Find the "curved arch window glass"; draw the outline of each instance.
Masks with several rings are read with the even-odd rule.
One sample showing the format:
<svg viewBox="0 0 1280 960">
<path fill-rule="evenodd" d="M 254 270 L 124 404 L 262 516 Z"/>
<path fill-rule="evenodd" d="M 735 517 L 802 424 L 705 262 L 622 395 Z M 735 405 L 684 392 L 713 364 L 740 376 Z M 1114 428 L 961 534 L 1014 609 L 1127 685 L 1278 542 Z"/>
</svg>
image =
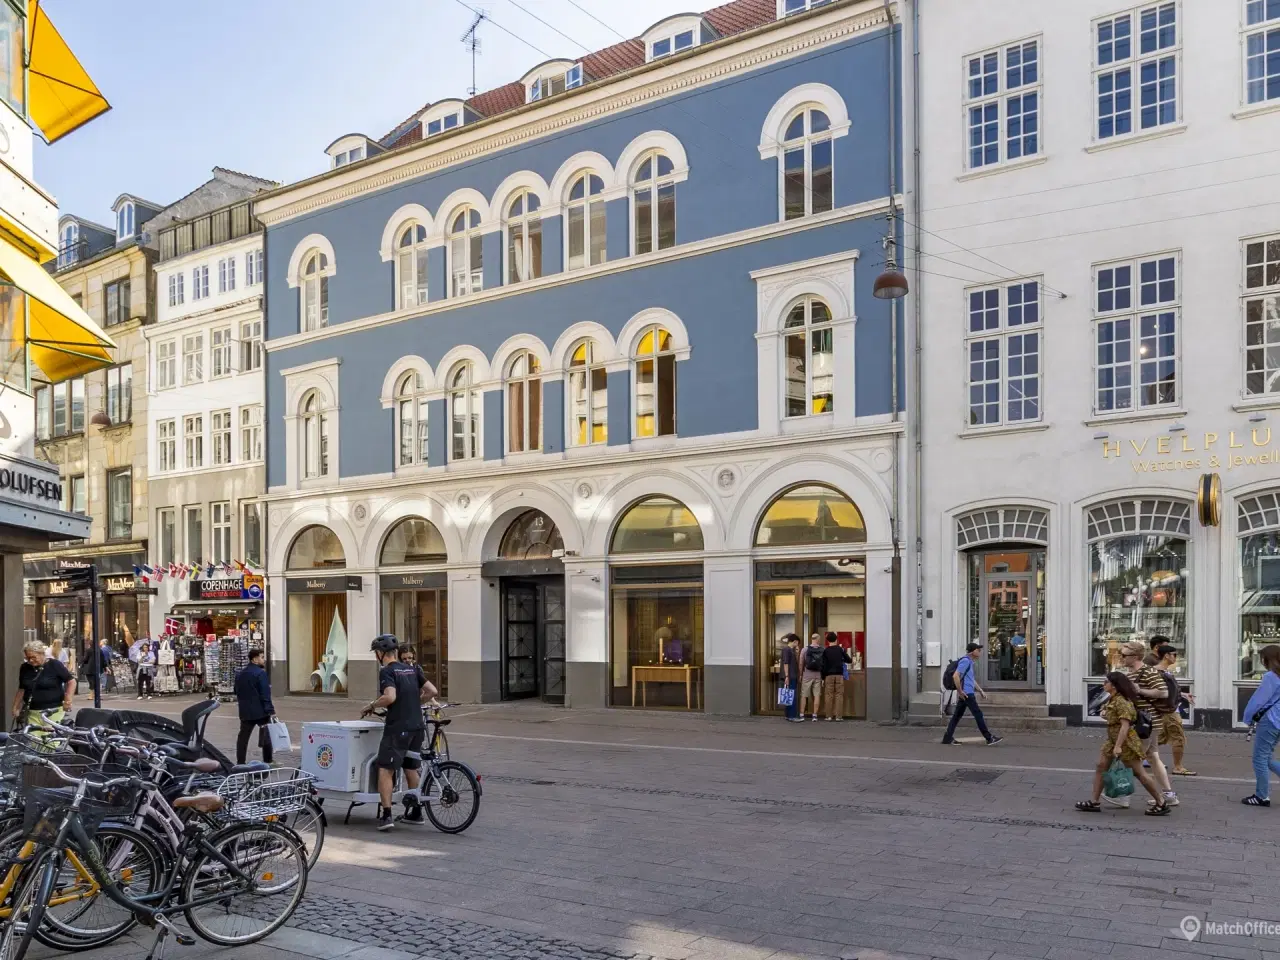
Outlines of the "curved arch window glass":
<svg viewBox="0 0 1280 960">
<path fill-rule="evenodd" d="M 784 363 L 785 367 L 785 416 L 792 417 L 829 413 L 833 408 L 833 335 L 831 310 L 823 300 L 806 297 L 791 308 L 784 323 L 785 339 Z"/>
<path fill-rule="evenodd" d="M 570 443 L 574 446 L 607 443 L 607 372 L 605 366 L 596 362 L 596 347 L 594 341 L 585 340 L 578 344 L 571 355 L 569 369 L 571 427 L 570 432 Z"/>
<path fill-rule="evenodd" d="M 499 549 L 499 558 L 504 559 L 545 559 L 563 555 L 564 545 L 562 537 L 553 521 L 545 514 L 537 510 L 529 510 L 517 517 L 504 534 Z"/>
<path fill-rule="evenodd" d="M 602 178 L 592 173 L 584 173 L 576 179 L 570 187 L 568 203 L 568 251 L 567 270 L 606 262 L 606 211 L 603 197 L 604 185 Z"/>
<path fill-rule="evenodd" d="M 975 511 L 957 518 L 957 547 L 962 550 L 989 543 L 1008 542 L 1047 545 L 1047 512 L 1041 509 L 1008 507 Z"/>
<path fill-rule="evenodd" d="M 676 376 L 676 361 L 670 332 L 658 325 L 653 325 L 646 330 L 640 340 L 635 361 L 636 437 L 673 436 L 676 431 L 675 404 Z"/>
<path fill-rule="evenodd" d="M 1179 653 L 1177 673 L 1185 676 L 1189 671 L 1187 629 L 1191 571 L 1188 564 L 1191 506 L 1187 502 L 1153 498 L 1111 501 L 1090 509 L 1087 516 L 1090 607 L 1089 651 L 1090 675 L 1099 678 L 1120 665 L 1119 646 L 1130 639 L 1148 642 L 1152 636 L 1166 636 Z"/>
<path fill-rule="evenodd" d="M 507 256 L 507 283 L 517 283 L 542 276 L 542 238 L 539 197 L 528 191 L 522 191 L 513 198 L 508 206 L 505 223 Z"/>
<path fill-rule="evenodd" d="M 421 375 L 414 370 L 400 379 L 396 392 L 397 428 L 398 439 L 397 448 L 397 462 L 401 467 L 417 464 L 425 465 L 428 461 L 428 400 L 422 395 L 423 383 Z"/>
<path fill-rule="evenodd" d="M 301 443 L 302 475 L 306 479 L 328 476 L 330 467 L 328 418 L 320 395 L 313 391 L 306 396 L 301 407 Z"/>
<path fill-rule="evenodd" d="M 456 297 L 483 290 L 483 248 L 479 212 L 471 208 L 464 208 L 453 219 L 450 228 L 449 253 L 451 281 L 451 296 Z"/>
<path fill-rule="evenodd" d="M 758 527 L 755 540 L 756 546 L 792 546 L 831 543 L 866 543 L 866 532 L 863 516 L 852 500 L 833 488 L 815 483 L 792 488 L 776 498 L 766 511 Z"/>
<path fill-rule="evenodd" d="M 508 453 L 533 452 L 541 449 L 542 401 L 541 367 L 537 357 L 527 350 L 522 350 L 515 355 L 508 365 L 506 375 L 507 407 L 507 431 Z"/>
<path fill-rule="evenodd" d="M 302 268 L 300 290 L 302 325 L 303 332 L 313 331 L 326 327 L 329 318 L 328 295 L 328 276 L 329 262 L 326 254 L 315 250 L 307 257 Z"/>
<path fill-rule="evenodd" d="M 1280 491 L 1268 491 L 1240 501 L 1238 506 L 1239 530 L 1240 593 L 1239 598 L 1240 623 L 1237 680 L 1259 681 L 1266 671 L 1258 655 L 1259 649 L 1280 639 Z"/>
<path fill-rule="evenodd" d="M 289 549 L 286 566 L 287 570 L 301 570 L 327 568 L 340 568 L 345 566 L 345 555 L 338 537 L 329 528 L 319 525 L 314 525 L 306 528 L 297 535 Z"/>
<path fill-rule="evenodd" d="M 478 458 L 480 454 L 480 438 L 482 399 L 481 393 L 474 385 L 474 368 L 469 362 L 457 365 L 449 381 L 451 416 L 451 460 L 457 461 Z"/>
<path fill-rule="evenodd" d="M 670 158 L 660 152 L 655 151 L 644 158 L 638 166 L 632 185 L 635 253 L 642 254 L 675 246 L 676 186 L 673 178 L 674 166 Z"/>
<path fill-rule="evenodd" d="M 830 121 L 826 113 L 816 108 L 806 108 L 794 116 L 786 126 L 783 138 L 783 173 L 784 219 L 789 220 L 831 210 L 833 206 L 833 143 L 830 133 Z"/>
<path fill-rule="evenodd" d="M 401 233 L 397 242 L 396 257 L 396 266 L 398 298 L 398 309 L 405 309 L 428 303 L 428 277 L 427 232 L 424 225 L 410 222 Z"/>
<path fill-rule="evenodd" d="M 640 501 L 632 505 L 621 518 L 613 534 L 610 550 L 613 554 L 700 550 L 704 548 L 703 535 L 697 520 L 689 509 L 680 501 L 664 496 L 655 496 Z"/>
<path fill-rule="evenodd" d="M 380 552 L 380 564 L 385 566 L 436 563 L 446 562 L 447 558 L 446 548 L 442 536 L 432 523 L 420 517 L 411 517 L 400 521 L 387 534 Z"/>
</svg>

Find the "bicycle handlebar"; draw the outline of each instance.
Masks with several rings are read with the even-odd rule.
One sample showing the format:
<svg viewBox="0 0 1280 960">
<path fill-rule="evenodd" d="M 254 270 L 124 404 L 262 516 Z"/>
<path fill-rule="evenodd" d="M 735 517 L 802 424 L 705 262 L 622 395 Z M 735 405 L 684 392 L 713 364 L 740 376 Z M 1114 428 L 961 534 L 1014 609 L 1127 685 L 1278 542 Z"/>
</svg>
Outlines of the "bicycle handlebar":
<svg viewBox="0 0 1280 960">
<path fill-rule="evenodd" d="M 87 789 L 104 790 L 112 787 L 131 784 L 141 786 L 144 782 L 132 775 L 108 779 L 100 781 L 92 781 L 88 778 L 76 777 L 66 773 L 57 766 L 53 761 L 37 755 L 26 758 L 26 762 L 35 764 L 45 767 L 50 770 L 65 783 L 81 786 Z"/>
</svg>

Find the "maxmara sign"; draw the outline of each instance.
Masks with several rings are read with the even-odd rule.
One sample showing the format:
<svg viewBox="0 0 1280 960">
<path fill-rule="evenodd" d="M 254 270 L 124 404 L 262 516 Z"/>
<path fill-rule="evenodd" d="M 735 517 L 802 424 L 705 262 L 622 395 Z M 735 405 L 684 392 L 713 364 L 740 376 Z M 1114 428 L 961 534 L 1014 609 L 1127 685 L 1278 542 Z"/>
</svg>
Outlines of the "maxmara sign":
<svg viewBox="0 0 1280 960">
<path fill-rule="evenodd" d="M 1262 425 L 1252 428 L 1195 434 L 1185 431 L 1128 440 L 1102 440 L 1102 458 L 1106 461 L 1128 464 L 1136 474 L 1175 471 L 1216 471 L 1280 466 L 1280 435 L 1274 441 L 1271 427 Z"/>
</svg>

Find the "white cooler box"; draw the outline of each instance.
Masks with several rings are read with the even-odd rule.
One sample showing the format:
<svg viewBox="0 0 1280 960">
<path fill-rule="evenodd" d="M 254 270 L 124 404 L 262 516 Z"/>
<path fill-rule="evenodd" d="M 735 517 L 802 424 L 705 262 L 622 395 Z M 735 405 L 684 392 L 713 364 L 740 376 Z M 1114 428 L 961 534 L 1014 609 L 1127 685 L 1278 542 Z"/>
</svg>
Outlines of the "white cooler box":
<svg viewBox="0 0 1280 960">
<path fill-rule="evenodd" d="M 306 722 L 302 724 L 301 747 L 301 770 L 316 777 L 316 789 L 343 792 L 364 792 L 369 788 L 364 782 L 365 772 L 371 760 L 376 757 L 383 729 L 383 723 L 361 720 L 329 722 Z"/>
</svg>

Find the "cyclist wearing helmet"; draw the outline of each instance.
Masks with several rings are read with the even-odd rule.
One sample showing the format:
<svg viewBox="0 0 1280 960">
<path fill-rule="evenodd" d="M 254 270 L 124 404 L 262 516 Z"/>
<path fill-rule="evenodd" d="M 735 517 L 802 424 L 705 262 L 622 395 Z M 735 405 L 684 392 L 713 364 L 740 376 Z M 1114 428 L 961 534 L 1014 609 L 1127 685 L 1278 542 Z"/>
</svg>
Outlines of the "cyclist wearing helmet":
<svg viewBox="0 0 1280 960">
<path fill-rule="evenodd" d="M 436 695 L 437 691 L 417 666 L 399 662 L 399 643 L 394 635 L 384 634 L 376 637 L 371 646 L 379 662 L 378 698 L 366 706 L 362 717 L 378 709 L 386 709 L 385 725 L 377 758 L 379 796 L 378 831 L 387 831 L 395 826 L 392 804 L 395 770 L 404 768 L 407 789 L 404 797 L 405 811 L 398 821 L 407 825 L 421 825 L 425 820 L 416 791 L 420 782 L 421 752 L 425 733 L 421 705 Z"/>
</svg>

